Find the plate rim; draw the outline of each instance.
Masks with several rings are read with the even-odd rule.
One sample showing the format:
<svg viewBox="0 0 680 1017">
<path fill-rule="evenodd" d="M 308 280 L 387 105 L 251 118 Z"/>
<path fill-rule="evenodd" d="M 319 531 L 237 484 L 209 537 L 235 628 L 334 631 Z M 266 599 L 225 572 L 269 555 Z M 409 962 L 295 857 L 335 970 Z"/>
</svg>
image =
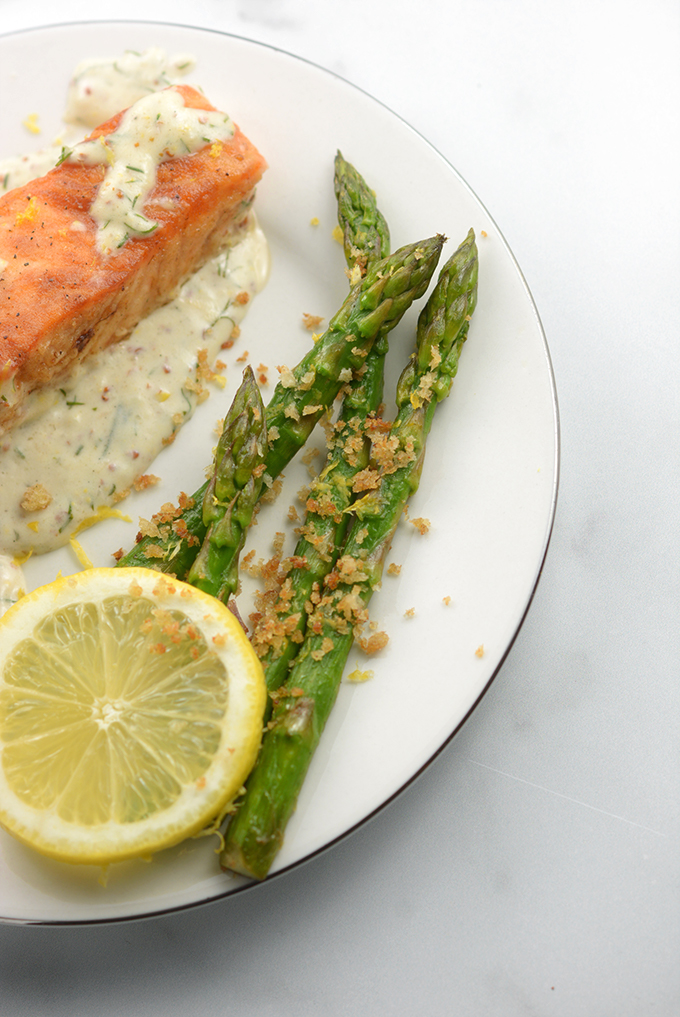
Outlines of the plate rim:
<svg viewBox="0 0 680 1017">
<path fill-rule="evenodd" d="M 142 25 L 152 27 L 180 29 L 213 35 L 260 47 L 299 62 L 340 82 L 343 86 L 360 93 L 395 118 L 429 148 L 470 193 L 493 225 L 528 299 L 539 332 L 548 373 L 552 407 L 553 432 L 552 436 L 554 472 L 549 510 L 542 542 L 542 548 L 526 602 L 510 639 L 494 670 L 468 710 L 434 752 L 397 789 L 366 815 L 324 844 L 272 873 L 263 881 L 250 881 L 198 900 L 136 913 L 116 916 L 65 919 L 21 918 L 0 916 L 0 924 L 10 926 L 75 927 L 101 926 L 150 920 L 216 904 L 272 882 L 318 857 L 355 833 L 385 810 L 423 775 L 446 749 L 480 704 L 501 670 L 523 626 L 533 602 L 545 565 L 555 524 L 561 472 L 561 430 L 559 404 L 554 368 L 546 335 L 536 303 L 525 276 L 510 246 L 495 220 L 475 191 L 446 156 L 415 127 L 387 104 L 340 74 L 308 58 L 266 42 L 212 27 L 142 18 L 93 18 L 53 22 L 0 32 L 0 39 L 57 29 L 118 25 Z"/>
</svg>

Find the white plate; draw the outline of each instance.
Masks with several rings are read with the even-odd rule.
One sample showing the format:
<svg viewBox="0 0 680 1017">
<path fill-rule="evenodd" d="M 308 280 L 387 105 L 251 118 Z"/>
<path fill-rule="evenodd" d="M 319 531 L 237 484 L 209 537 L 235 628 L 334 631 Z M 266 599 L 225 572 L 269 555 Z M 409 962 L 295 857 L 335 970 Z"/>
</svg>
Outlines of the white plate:
<svg viewBox="0 0 680 1017">
<path fill-rule="evenodd" d="M 159 46 L 170 54 L 191 52 L 198 58 L 194 80 L 215 104 L 227 110 L 264 153 L 270 165 L 258 192 L 257 209 L 272 249 L 272 278 L 249 312 L 233 354 L 227 390 L 212 395 L 154 464 L 164 483 L 121 505 L 135 522 L 106 521 L 81 536 L 95 564 L 111 564 L 110 552 L 133 543 L 138 515 L 148 517 L 162 502 L 198 488 L 211 453 L 214 423 L 228 405 L 242 370 L 234 359 L 247 348 L 253 365 L 296 364 L 308 347 L 309 335 L 300 325 L 303 311 L 330 317 L 347 294 L 342 251 L 329 235 L 336 221 L 331 169 L 337 147 L 356 165 L 376 190 L 391 227 L 393 247 L 443 231 L 451 238 L 445 257 L 473 226 L 480 249 L 479 302 L 451 396 L 437 411 L 421 484 L 410 513 L 431 519 L 431 531 L 425 538 L 405 523 L 395 538 L 390 560 L 403 565 L 399 577 L 386 577 L 371 613 L 391 637 L 387 649 L 367 663 L 354 652 L 349 662 L 373 669 L 374 679 L 359 686 L 344 682 L 274 870 L 280 873 L 344 836 L 392 799 L 435 757 L 470 713 L 497 672 L 525 616 L 542 567 L 554 516 L 558 469 L 558 429 L 556 397 L 549 356 L 537 312 L 517 264 L 484 207 L 447 162 L 396 115 L 342 79 L 280 51 L 235 37 L 179 26 L 116 22 L 58 26 L 0 37 L 0 94 L 2 98 L 1 156 L 44 145 L 58 131 L 69 73 L 81 59 Z M 219 873 L 213 843 L 201 839 L 162 854 L 150 864 L 132 863 L 111 870 L 106 888 L 98 882 L 99 871 L 47 861 L 0 833 L 0 914 L 3 920 L 59 924 L 109 921 L 163 913 L 234 894 L 248 883 Z M 305 476 L 290 468 L 284 498 L 261 514 L 253 546 L 268 557 L 270 535 L 283 528 L 286 509 Z M 79 568 L 69 549 L 31 560 L 25 568 L 30 587 Z M 393 333 L 388 394 L 413 342 L 414 310 Z M 28 113 L 37 113 L 44 132 L 34 140 L 21 125 Z"/>
</svg>

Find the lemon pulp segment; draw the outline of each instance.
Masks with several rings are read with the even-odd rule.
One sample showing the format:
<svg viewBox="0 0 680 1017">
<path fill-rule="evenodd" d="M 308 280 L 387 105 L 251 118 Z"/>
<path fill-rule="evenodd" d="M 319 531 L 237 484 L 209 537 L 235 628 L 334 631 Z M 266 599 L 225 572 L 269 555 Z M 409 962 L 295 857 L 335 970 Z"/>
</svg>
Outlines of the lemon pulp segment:
<svg viewBox="0 0 680 1017">
<path fill-rule="evenodd" d="M 261 668 L 240 625 L 225 606 L 194 589 L 143 569 L 98 569 L 60 580 L 19 601 L 0 626 L 0 821 L 12 833 L 47 854 L 73 861 L 108 861 L 156 851 L 197 831 L 217 814 L 238 791 L 256 757 L 265 697 Z"/>
</svg>

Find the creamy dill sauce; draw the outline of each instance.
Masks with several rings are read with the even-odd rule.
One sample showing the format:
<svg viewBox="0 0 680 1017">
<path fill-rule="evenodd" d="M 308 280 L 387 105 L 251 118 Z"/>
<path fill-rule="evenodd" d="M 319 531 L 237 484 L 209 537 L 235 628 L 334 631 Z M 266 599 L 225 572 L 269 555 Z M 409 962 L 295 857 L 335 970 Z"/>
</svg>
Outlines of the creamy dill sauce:
<svg viewBox="0 0 680 1017">
<path fill-rule="evenodd" d="M 235 128 L 230 118 L 224 113 L 185 108 L 181 94 L 171 87 L 141 99 L 128 109 L 114 133 L 81 142 L 68 153 L 68 161 L 90 165 L 105 165 L 107 169 L 90 212 L 97 225 L 97 242 L 99 250 L 105 255 L 121 246 L 132 236 L 143 236 L 154 232 L 159 223 L 144 216 L 144 204 L 155 185 L 158 165 L 166 160 L 194 153 L 208 145 L 219 145 L 233 136 Z"/>
<path fill-rule="evenodd" d="M 114 59 L 90 59 L 82 61 L 76 68 L 69 84 L 64 120 L 69 123 L 95 128 L 120 111 L 127 108 L 147 94 L 158 91 L 176 83 L 196 67 L 193 56 L 183 54 L 168 58 L 162 49 L 150 48 L 142 52 L 128 51 Z"/>
<path fill-rule="evenodd" d="M 176 298 L 141 321 L 130 337 L 89 358 L 55 390 L 43 390 L 29 395 L 21 422 L 0 438 L 0 550 L 6 554 L 44 553 L 66 543 L 79 525 L 103 506 L 115 506 L 140 476 L 146 475 L 153 460 L 216 382 L 206 380 L 206 367 L 213 367 L 222 347 L 242 319 L 253 296 L 264 286 L 268 272 L 268 246 L 253 214 L 240 238 L 183 284 Z M 165 88 L 176 61 L 164 63 L 160 51 L 152 51 L 153 60 L 142 54 L 130 55 L 127 61 L 88 62 L 84 72 L 73 75 L 79 96 L 73 114 L 73 101 L 66 115 L 85 123 L 88 117 L 85 91 L 89 89 L 97 105 L 97 122 L 105 120 L 130 103 L 135 88 L 145 96 L 153 87 Z M 212 143 L 219 143 L 234 126 L 219 113 L 212 124 L 198 124 Z M 20 507 L 27 493 L 39 486 L 44 507 L 34 510 Z M 174 120 L 169 111 L 176 107 L 149 103 L 154 118 Z M 7 163 L 0 163 L 0 181 L 8 174 Z M 119 209 L 123 226 L 130 207 Z M 104 95 L 109 104 L 105 110 L 100 103 Z M 121 133 L 135 134 L 128 124 Z M 125 160 L 124 144 L 121 140 L 120 157 Z M 114 89 L 118 77 L 121 93 Z"/>
<path fill-rule="evenodd" d="M 33 153 L 4 158 L 0 162 L 0 193 L 23 185 L 38 176 L 42 176 L 55 166 L 66 148 L 75 144 L 81 140 L 84 128 L 92 130 L 119 112 L 151 93 L 180 82 L 184 75 L 194 69 L 195 59 L 185 54 L 169 58 L 162 49 L 151 48 L 141 53 L 129 51 L 117 58 L 85 60 L 77 66 L 69 83 L 62 131 L 53 143 Z"/>
</svg>

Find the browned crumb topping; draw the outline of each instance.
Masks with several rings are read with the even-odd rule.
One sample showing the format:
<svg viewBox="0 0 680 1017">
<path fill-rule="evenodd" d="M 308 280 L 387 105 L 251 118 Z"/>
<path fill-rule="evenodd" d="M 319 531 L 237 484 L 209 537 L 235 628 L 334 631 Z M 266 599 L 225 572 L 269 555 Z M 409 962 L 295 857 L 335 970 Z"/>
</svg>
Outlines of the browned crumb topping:
<svg viewBox="0 0 680 1017">
<path fill-rule="evenodd" d="M 324 319 L 322 316 L 318 316 L 307 313 L 303 313 L 302 318 L 304 327 L 309 331 L 313 331 L 320 326 Z"/>
<path fill-rule="evenodd" d="M 151 544 L 145 550 L 146 556 L 150 558 L 165 558 L 170 550 L 169 545 L 175 544 L 177 540 L 186 540 L 191 547 L 200 543 L 199 538 L 189 532 L 186 522 L 182 516 L 183 511 L 194 506 L 194 499 L 182 492 L 179 497 L 177 507 L 170 503 L 164 503 L 156 514 L 149 520 L 140 517 L 136 542 L 139 543 L 144 538 L 158 539 L 166 543 L 165 549 L 160 545 Z"/>
<path fill-rule="evenodd" d="M 481 659 L 484 655 L 485 651 L 482 643 L 475 651 L 475 656 Z"/>
<path fill-rule="evenodd" d="M 395 563 L 389 563 L 387 570 L 387 574 L 396 576 L 400 574 L 402 566 Z"/>
<path fill-rule="evenodd" d="M 276 369 L 280 376 L 280 384 L 285 389 L 290 389 L 295 387 L 297 383 L 293 371 L 285 365 L 277 365 Z"/>
<path fill-rule="evenodd" d="M 260 571 L 256 571 L 258 566 L 254 566 L 255 550 L 251 549 L 248 553 L 241 558 L 240 565 L 241 570 L 252 576 L 258 576 Z"/>
<path fill-rule="evenodd" d="M 294 569 L 306 568 L 307 563 L 305 558 L 300 556 L 282 557 L 284 534 L 280 533 L 275 537 L 272 557 L 266 562 L 261 560 L 252 569 L 262 581 L 264 587 L 257 591 L 255 597 L 255 612 L 250 615 L 250 621 L 253 627 L 251 641 L 256 653 L 263 659 L 271 650 L 275 656 L 280 654 L 287 638 L 301 643 L 303 636 L 299 628 L 302 618 L 300 612 L 290 613 L 290 602 L 294 594 L 293 586 L 288 574 Z"/>
<path fill-rule="evenodd" d="M 417 517 L 410 520 L 411 524 L 416 528 L 421 535 L 424 535 L 429 532 L 431 525 L 430 520 L 426 518 L 422 517 Z"/>
<path fill-rule="evenodd" d="M 416 458 L 413 442 L 409 441 L 402 445 L 398 438 L 383 434 L 377 434 L 372 443 L 371 456 L 376 465 L 384 475 L 391 474 L 402 468 L 412 464 Z"/>
<path fill-rule="evenodd" d="M 236 324 L 234 324 L 230 334 L 230 337 L 221 344 L 221 349 L 231 349 L 233 346 L 236 339 L 240 337 L 241 332 L 240 327 Z"/>
<path fill-rule="evenodd" d="M 139 492 L 160 482 L 160 478 L 154 475 L 148 474 L 150 475 L 140 475 L 133 483 L 134 490 Z"/>
<path fill-rule="evenodd" d="M 375 490 L 379 487 L 381 479 L 381 475 L 378 470 L 369 467 L 361 471 L 355 476 L 352 488 L 355 493 L 371 490 Z"/>
<path fill-rule="evenodd" d="M 221 361 L 217 361 L 214 370 L 209 366 L 207 349 L 199 349 L 197 356 L 197 365 L 196 370 L 197 378 L 202 381 L 215 381 L 223 387 L 225 380 L 223 376 L 219 373 L 226 365 Z"/>
<path fill-rule="evenodd" d="M 443 603 L 448 607 L 451 603 L 451 597 L 449 596 L 444 596 L 442 599 Z"/>
<path fill-rule="evenodd" d="M 159 545 L 153 544 L 149 544 L 145 549 L 145 556 L 148 558 L 164 559 L 166 555 L 166 549 Z"/>
<path fill-rule="evenodd" d="M 28 488 L 27 488 L 20 502 L 20 507 L 26 512 L 33 512 L 43 510 L 49 506 L 52 501 L 52 495 L 42 484 L 38 483 Z"/>
<path fill-rule="evenodd" d="M 389 641 L 389 636 L 383 631 L 371 635 L 367 638 L 361 638 L 357 641 L 366 655 L 372 655 L 380 651 L 385 648 Z"/>
<path fill-rule="evenodd" d="M 321 647 L 311 652 L 311 655 L 314 660 L 319 661 L 328 653 L 332 651 L 334 644 L 333 640 L 329 637 L 326 637 L 322 640 Z"/>
<path fill-rule="evenodd" d="M 353 584 L 366 582 L 367 578 L 365 570 L 364 562 L 350 555 L 343 555 L 338 560 L 336 564 L 336 570 L 339 576 L 340 583 L 348 584 Z"/>
<path fill-rule="evenodd" d="M 408 608 L 404 613 L 404 617 L 409 618 L 411 618 L 415 616 L 415 608 Z"/>
<path fill-rule="evenodd" d="M 283 478 L 282 476 L 272 481 L 268 474 L 264 473 L 264 484 L 266 489 L 260 496 L 260 503 L 268 504 L 274 502 L 279 495 L 283 485 Z"/>
<path fill-rule="evenodd" d="M 236 303 L 242 306 L 246 305 L 250 300 L 250 295 L 246 292 L 242 290 L 235 298 L 235 303 Z"/>
</svg>

